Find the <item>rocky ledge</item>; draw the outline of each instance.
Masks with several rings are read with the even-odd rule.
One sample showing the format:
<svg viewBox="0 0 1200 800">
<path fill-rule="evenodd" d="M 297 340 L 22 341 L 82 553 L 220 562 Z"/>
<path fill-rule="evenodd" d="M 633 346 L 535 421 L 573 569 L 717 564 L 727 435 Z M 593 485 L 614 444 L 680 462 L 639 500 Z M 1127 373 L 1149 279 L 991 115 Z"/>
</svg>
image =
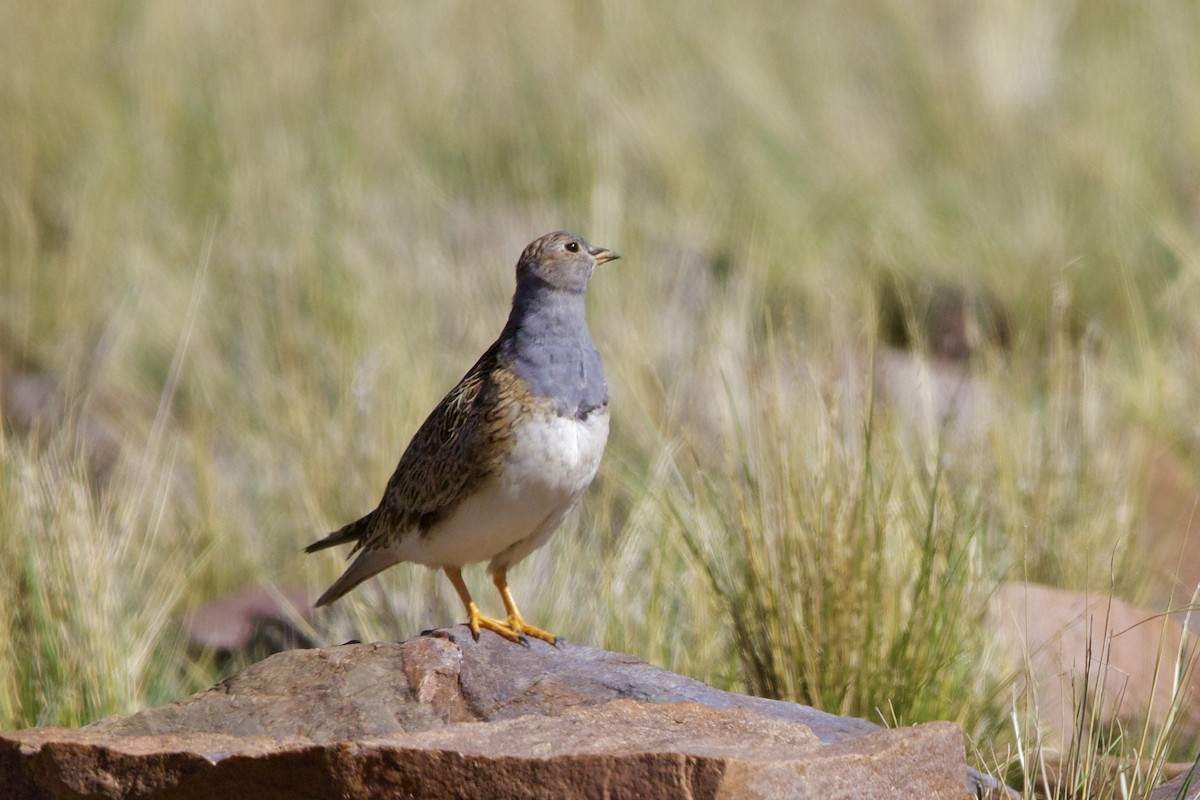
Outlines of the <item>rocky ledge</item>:
<svg viewBox="0 0 1200 800">
<path fill-rule="evenodd" d="M 396 644 L 357 644 L 280 653 L 253 665 L 208 690 L 163 707 L 99 721 L 81 729 L 39 728 L 0 734 L 0 798 L 20 798 L 571 798 L 575 797 L 802 798 L 903 797 L 957 799 L 984 793 L 978 776 L 968 772 L 960 729 L 948 722 L 885 730 L 861 719 L 839 717 L 800 705 L 727 693 L 623 655 L 575 644 L 517 646 L 485 633 L 477 643 L 463 625 Z"/>
</svg>

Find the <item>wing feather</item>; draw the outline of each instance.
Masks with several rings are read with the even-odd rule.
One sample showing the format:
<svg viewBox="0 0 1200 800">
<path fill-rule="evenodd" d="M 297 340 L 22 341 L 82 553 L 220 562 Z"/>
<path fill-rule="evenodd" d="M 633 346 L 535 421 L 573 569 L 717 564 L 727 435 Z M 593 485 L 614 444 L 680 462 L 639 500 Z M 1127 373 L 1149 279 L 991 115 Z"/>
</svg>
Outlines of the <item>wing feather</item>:
<svg viewBox="0 0 1200 800">
<path fill-rule="evenodd" d="M 507 451 L 518 399 L 513 395 L 511 373 L 500 364 L 500 349 L 498 341 L 489 348 L 438 405 L 413 436 L 388 484 L 370 529 L 360 544 L 368 549 L 384 545 L 412 530 L 425 532 L 454 508 L 473 485 L 484 481 L 497 472 Z"/>
</svg>

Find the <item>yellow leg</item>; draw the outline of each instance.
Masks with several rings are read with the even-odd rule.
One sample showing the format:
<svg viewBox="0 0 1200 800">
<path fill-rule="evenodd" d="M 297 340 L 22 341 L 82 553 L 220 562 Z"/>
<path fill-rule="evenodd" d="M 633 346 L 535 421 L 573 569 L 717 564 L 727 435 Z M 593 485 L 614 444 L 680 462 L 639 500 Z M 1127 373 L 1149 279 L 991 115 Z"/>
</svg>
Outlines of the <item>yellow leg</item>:
<svg viewBox="0 0 1200 800">
<path fill-rule="evenodd" d="M 468 616 L 468 624 L 475 639 L 478 640 L 481 628 L 493 631 L 504 638 L 514 642 L 521 642 L 522 638 L 519 633 L 506 623 L 483 615 L 473 600 L 463 579 L 459 568 L 453 567 L 445 567 L 444 572 L 451 582 L 467 610 Z"/>
<path fill-rule="evenodd" d="M 557 637 L 550 633 L 525 622 L 512 597 L 506 581 L 506 571 L 503 567 L 494 573 L 493 581 L 503 600 L 507 613 L 507 618 L 505 623 L 509 629 L 519 635 L 531 636 L 548 642 L 553 645 L 557 643 Z"/>
</svg>

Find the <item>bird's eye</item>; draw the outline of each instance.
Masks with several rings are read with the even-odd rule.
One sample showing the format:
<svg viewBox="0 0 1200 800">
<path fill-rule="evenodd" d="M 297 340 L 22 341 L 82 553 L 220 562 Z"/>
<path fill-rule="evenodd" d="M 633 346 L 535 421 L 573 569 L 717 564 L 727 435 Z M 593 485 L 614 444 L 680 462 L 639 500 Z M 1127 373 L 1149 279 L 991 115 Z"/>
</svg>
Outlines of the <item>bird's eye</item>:
<svg viewBox="0 0 1200 800">
<path fill-rule="evenodd" d="M 579 252 L 580 248 L 579 243 L 572 241 L 565 245 L 566 250 L 570 252 L 575 253 Z"/>
</svg>

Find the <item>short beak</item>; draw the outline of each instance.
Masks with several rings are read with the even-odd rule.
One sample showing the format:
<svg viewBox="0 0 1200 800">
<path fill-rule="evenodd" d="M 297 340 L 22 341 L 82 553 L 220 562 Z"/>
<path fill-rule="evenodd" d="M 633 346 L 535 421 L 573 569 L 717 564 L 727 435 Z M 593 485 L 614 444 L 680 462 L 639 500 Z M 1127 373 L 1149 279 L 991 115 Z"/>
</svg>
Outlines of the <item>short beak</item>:
<svg viewBox="0 0 1200 800">
<path fill-rule="evenodd" d="M 610 250 L 598 247 L 590 247 L 588 253 L 592 255 L 598 265 L 620 258 L 619 254 Z"/>
</svg>

